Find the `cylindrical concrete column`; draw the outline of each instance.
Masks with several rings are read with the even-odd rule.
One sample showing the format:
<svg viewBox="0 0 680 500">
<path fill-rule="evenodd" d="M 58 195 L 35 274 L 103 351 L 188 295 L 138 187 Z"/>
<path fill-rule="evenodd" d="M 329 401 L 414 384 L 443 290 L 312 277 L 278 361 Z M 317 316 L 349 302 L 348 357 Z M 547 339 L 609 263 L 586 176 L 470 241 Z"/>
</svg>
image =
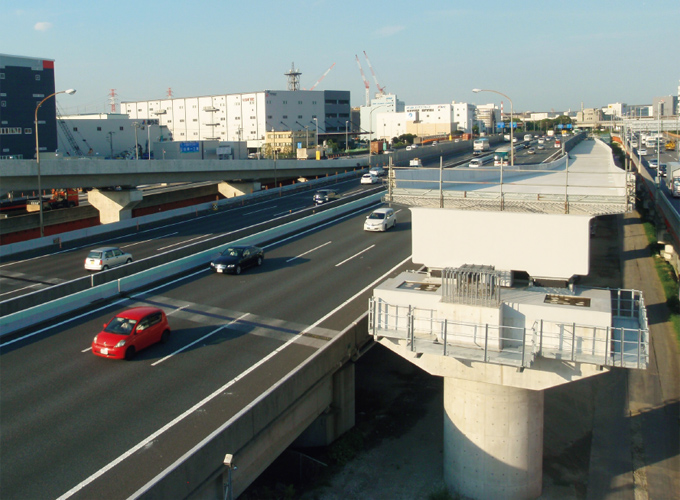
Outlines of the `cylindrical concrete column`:
<svg viewBox="0 0 680 500">
<path fill-rule="evenodd" d="M 444 378 L 444 478 L 449 490 L 474 499 L 502 498 L 507 499 L 531 499 L 540 496 L 542 489 L 543 415 L 544 396 L 543 391 L 534 391 L 480 382 L 450 378 Z"/>
</svg>

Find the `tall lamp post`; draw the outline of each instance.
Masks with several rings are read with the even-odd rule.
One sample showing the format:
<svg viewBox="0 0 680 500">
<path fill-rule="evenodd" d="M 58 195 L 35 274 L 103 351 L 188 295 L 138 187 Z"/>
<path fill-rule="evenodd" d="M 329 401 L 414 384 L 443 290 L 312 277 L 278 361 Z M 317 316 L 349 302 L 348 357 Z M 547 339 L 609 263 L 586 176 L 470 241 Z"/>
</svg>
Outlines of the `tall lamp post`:
<svg viewBox="0 0 680 500">
<path fill-rule="evenodd" d="M 139 151 L 138 139 L 138 135 L 137 133 L 140 126 L 141 125 L 137 122 L 133 122 L 132 125 L 135 130 L 135 160 L 139 159 L 138 155 Z"/>
<path fill-rule="evenodd" d="M 345 124 L 346 134 L 346 141 L 345 146 L 346 144 L 345 151 L 346 153 L 348 150 L 348 122 L 347 120 Z"/>
<path fill-rule="evenodd" d="M 511 120 L 510 125 L 510 154 L 511 158 L 510 163 L 514 168 L 514 148 L 513 119 L 513 103 L 511 99 L 507 95 L 497 91 L 488 89 L 475 89 L 471 90 L 475 93 L 484 92 L 490 92 L 498 94 L 506 98 L 510 101 L 511 108 L 510 117 Z M 500 175 L 500 201 L 501 211 L 504 210 L 503 183 L 503 161 L 501 158 Z"/>
<path fill-rule="evenodd" d="M 371 163 L 371 155 L 372 147 L 371 149 L 372 139 L 372 113 L 376 110 L 382 107 L 384 107 L 388 104 L 383 104 L 371 109 L 369 113 L 369 128 L 370 126 L 368 141 L 369 156 L 368 157 L 368 165 L 370 171 Z"/>
<path fill-rule="evenodd" d="M 513 131 L 513 102 L 511 98 L 505 94 L 494 90 L 486 89 L 474 89 L 471 91 L 475 93 L 484 92 L 490 92 L 498 94 L 508 99 L 510 103 L 511 107 L 510 118 L 511 119 L 510 126 L 510 131 L 511 153 L 511 166 L 514 166 L 514 145 L 513 138 L 514 140 Z"/>
<path fill-rule="evenodd" d="M 68 90 L 56 92 L 49 95 L 39 102 L 35 110 L 34 122 L 35 124 L 36 153 L 38 184 L 39 210 L 40 237 L 44 236 L 43 204 L 42 194 L 41 177 L 40 156 L 39 139 L 38 116 L 38 111 L 42 105 L 46 100 L 59 94 L 65 93 L 71 95 L 72 95 L 77 91 L 74 89 L 68 89 Z"/>
<path fill-rule="evenodd" d="M 318 120 L 315 116 L 313 119 L 315 123 L 316 127 L 316 132 L 315 143 L 316 141 L 315 147 L 315 151 L 318 151 L 318 145 L 319 147 L 318 140 Z"/>
</svg>

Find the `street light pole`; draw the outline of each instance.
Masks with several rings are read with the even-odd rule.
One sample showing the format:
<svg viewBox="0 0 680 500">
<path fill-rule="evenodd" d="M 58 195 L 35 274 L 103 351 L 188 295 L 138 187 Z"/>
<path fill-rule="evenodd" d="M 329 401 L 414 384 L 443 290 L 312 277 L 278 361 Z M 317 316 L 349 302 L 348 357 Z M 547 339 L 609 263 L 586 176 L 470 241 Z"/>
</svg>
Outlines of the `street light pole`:
<svg viewBox="0 0 680 500">
<path fill-rule="evenodd" d="M 370 170 L 371 164 L 371 153 L 372 149 L 371 147 L 372 143 L 371 139 L 372 135 L 372 113 L 376 110 L 387 105 L 388 104 L 384 104 L 376 107 L 370 110 L 369 115 L 369 126 L 371 130 L 369 130 L 368 147 L 369 151 L 368 162 L 369 171 Z"/>
<path fill-rule="evenodd" d="M 40 157 L 39 138 L 38 115 L 38 111 L 44 102 L 48 99 L 59 94 L 65 93 L 71 95 L 72 95 L 77 91 L 74 89 L 68 89 L 68 90 L 56 92 L 49 95 L 39 102 L 35 110 L 34 122 L 35 124 L 36 150 L 37 171 L 38 181 L 39 214 L 40 237 L 44 237 L 43 201 L 42 195 L 41 176 Z"/>
<path fill-rule="evenodd" d="M 137 133 L 140 126 L 141 125 L 137 122 L 133 122 L 132 126 L 134 127 L 135 131 L 135 159 L 138 160 L 138 154 L 139 150 L 138 145 L 138 138 Z"/>
<path fill-rule="evenodd" d="M 513 102 L 511 98 L 505 94 L 494 90 L 486 89 L 473 89 L 473 93 L 484 92 L 490 92 L 498 94 L 506 98 L 510 101 L 511 106 L 510 119 L 510 145 L 511 167 L 514 167 L 514 149 L 513 116 Z M 500 173 L 500 199 L 501 211 L 504 210 L 503 183 L 503 161 L 501 158 Z"/>
<path fill-rule="evenodd" d="M 315 123 L 316 127 L 316 140 L 315 151 L 318 151 L 319 142 L 318 139 L 318 120 L 315 116 L 313 119 Z"/>
<path fill-rule="evenodd" d="M 511 108 L 510 117 L 510 131 L 511 153 L 511 166 L 514 166 L 514 147 L 513 116 L 514 112 L 513 107 L 513 102 L 511 98 L 505 94 L 494 90 L 486 89 L 475 89 L 471 90 L 475 93 L 484 92 L 490 92 L 498 94 L 506 98 L 510 101 Z"/>
<path fill-rule="evenodd" d="M 346 127 L 345 125 L 346 131 L 346 145 L 345 152 L 349 151 L 348 150 L 348 121 L 346 121 Z"/>
</svg>

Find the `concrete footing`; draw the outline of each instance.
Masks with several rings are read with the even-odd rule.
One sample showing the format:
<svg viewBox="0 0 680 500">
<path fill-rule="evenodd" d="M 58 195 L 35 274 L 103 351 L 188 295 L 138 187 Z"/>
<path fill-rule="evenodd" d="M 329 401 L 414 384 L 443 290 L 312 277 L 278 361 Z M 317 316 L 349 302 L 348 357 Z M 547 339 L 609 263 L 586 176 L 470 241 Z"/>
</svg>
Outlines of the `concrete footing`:
<svg viewBox="0 0 680 500">
<path fill-rule="evenodd" d="M 531 499 L 540 496 L 542 489 L 543 415 L 544 391 L 535 391 L 475 381 L 444 377 L 444 479 L 450 491 L 475 499 L 497 498 L 512 499 Z"/>
<path fill-rule="evenodd" d="M 102 191 L 98 189 L 94 189 L 88 193 L 88 202 L 100 212 L 100 223 L 106 224 L 132 218 L 132 209 L 143 200 L 143 193 L 137 189 L 133 189 L 117 191 Z"/>
</svg>

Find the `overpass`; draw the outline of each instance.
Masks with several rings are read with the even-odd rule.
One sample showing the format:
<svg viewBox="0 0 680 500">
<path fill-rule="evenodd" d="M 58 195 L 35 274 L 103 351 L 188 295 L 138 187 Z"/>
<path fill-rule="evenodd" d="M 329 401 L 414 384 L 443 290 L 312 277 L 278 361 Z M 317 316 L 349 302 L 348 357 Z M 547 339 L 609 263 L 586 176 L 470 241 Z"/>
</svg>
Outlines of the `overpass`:
<svg viewBox="0 0 680 500">
<path fill-rule="evenodd" d="M 143 200 L 143 193 L 135 188 L 141 185 L 167 183 L 213 181 L 218 182 L 218 190 L 226 199 L 259 191 L 263 183 L 277 185 L 284 179 L 305 179 L 336 174 L 359 168 L 378 165 L 385 167 L 390 160 L 395 163 L 404 162 L 416 157 L 425 159 L 456 152 L 472 150 L 472 141 L 446 142 L 412 151 L 399 150 L 391 154 L 315 160 L 265 159 L 261 160 L 112 160 L 81 158 L 41 159 L 40 166 L 41 187 L 45 190 L 72 187 L 95 188 L 88 194 L 88 200 L 100 213 L 100 221 L 105 224 L 131 218 L 132 210 Z M 16 197 L 24 193 L 36 193 L 38 170 L 36 162 L 32 160 L 0 160 L 0 196 L 13 192 Z M 115 186 L 125 186 L 120 190 L 106 189 Z M 499 142 L 501 137 L 491 137 L 491 142 Z"/>
</svg>

